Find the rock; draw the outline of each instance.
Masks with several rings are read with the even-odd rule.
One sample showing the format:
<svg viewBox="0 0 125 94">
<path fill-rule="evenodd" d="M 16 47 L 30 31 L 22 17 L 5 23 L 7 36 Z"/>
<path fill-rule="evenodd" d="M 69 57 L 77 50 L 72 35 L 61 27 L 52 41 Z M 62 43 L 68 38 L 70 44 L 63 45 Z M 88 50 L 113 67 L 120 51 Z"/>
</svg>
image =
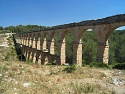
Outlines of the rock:
<svg viewBox="0 0 125 94">
<path fill-rule="evenodd" d="M 123 81 L 118 78 L 112 78 L 112 83 L 116 85 L 124 85 L 124 81 Z"/>
<path fill-rule="evenodd" d="M 63 64 L 66 66 L 69 66 L 69 64 L 67 63 Z"/>
<path fill-rule="evenodd" d="M 26 87 L 30 86 L 32 84 L 28 83 L 24 83 L 23 86 Z"/>
</svg>

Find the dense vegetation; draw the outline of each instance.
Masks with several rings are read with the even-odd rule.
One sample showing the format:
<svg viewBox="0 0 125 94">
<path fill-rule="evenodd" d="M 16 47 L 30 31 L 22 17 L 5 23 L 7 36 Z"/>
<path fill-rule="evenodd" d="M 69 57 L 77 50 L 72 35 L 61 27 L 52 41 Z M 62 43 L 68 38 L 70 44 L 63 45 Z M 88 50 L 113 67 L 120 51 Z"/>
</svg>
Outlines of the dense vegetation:
<svg viewBox="0 0 125 94">
<path fill-rule="evenodd" d="M 10 32 L 14 33 L 25 32 L 29 32 L 42 29 L 45 28 L 49 28 L 45 26 L 31 25 L 24 26 L 22 25 L 18 25 L 16 26 L 11 26 L 3 28 L 4 27 L 0 26 L 0 30 L 1 32 L 0 33 L 10 33 Z"/>
<path fill-rule="evenodd" d="M 109 40 L 109 62 L 110 64 L 117 63 L 124 63 L 125 61 L 125 30 L 116 30 L 110 35 Z M 95 33 L 91 31 L 88 31 L 84 33 L 82 39 L 83 45 L 83 49 L 82 47 L 83 51 L 82 53 L 83 57 L 83 64 L 86 64 L 84 63 L 88 64 L 94 62 L 96 62 L 97 50 L 97 39 Z M 66 39 L 67 45 L 66 50 L 67 56 L 67 60 L 71 60 L 72 54 L 72 44 L 69 43 L 72 43 L 72 38 L 71 34 L 67 34 Z"/>
<path fill-rule="evenodd" d="M 110 47 L 109 54 L 109 63 L 112 64 L 117 62 L 118 63 L 124 63 L 125 61 L 125 30 L 117 30 L 115 31 L 110 35 L 109 40 L 109 49 Z M 82 51 L 83 59 L 83 64 L 88 64 L 94 62 L 96 62 L 97 50 L 97 39 L 95 33 L 91 31 L 88 31 L 84 33 L 82 37 L 83 47 L 83 53 Z M 50 28 L 45 26 L 32 25 L 22 26 L 23 25 L 19 25 L 17 26 L 11 26 L 3 28 L 4 27 L 0 26 L 0 32 L 2 33 L 11 32 L 15 33 L 22 32 L 27 32 L 35 30 L 38 30 L 44 28 Z M 73 38 L 71 33 L 70 32 L 68 33 L 67 34 L 65 38 L 66 38 L 66 62 L 70 63 L 74 63 L 72 62 L 73 52 L 73 45 L 72 41 L 73 43 Z M 57 43 L 58 39 L 56 34 L 55 36 L 56 44 L 55 43 L 56 48 L 55 52 L 58 52 L 56 51 L 57 49 Z"/>
</svg>

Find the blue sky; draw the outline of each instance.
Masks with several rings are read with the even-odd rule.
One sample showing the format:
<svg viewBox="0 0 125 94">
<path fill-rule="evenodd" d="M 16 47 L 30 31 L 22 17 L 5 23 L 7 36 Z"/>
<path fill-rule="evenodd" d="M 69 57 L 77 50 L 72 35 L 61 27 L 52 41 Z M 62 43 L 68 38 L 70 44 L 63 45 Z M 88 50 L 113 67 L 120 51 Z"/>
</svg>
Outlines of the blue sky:
<svg viewBox="0 0 125 94">
<path fill-rule="evenodd" d="M 24 25 L 33 24 L 45 26 L 52 26 L 69 23 L 76 22 L 80 22 L 80 21 L 96 19 L 114 15 L 119 14 L 125 14 L 125 0 L 0 0 L 0 26 L 4 26 L 3 27 L 14 25 L 12 26 L 21 25 L 19 24 Z"/>
</svg>

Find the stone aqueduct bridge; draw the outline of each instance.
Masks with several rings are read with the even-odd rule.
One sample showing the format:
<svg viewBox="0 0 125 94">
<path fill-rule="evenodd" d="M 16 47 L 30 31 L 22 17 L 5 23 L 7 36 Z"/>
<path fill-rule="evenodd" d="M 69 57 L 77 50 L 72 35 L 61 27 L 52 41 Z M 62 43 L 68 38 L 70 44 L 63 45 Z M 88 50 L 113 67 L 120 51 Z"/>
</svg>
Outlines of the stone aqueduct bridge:
<svg viewBox="0 0 125 94">
<path fill-rule="evenodd" d="M 108 17 L 102 19 L 92 20 L 82 21 L 82 22 L 66 24 L 62 25 L 54 26 L 48 29 L 41 30 L 34 32 L 19 33 L 14 35 L 13 35 L 15 40 L 18 45 L 22 45 L 22 51 L 26 59 L 30 59 L 31 60 L 35 63 L 36 61 L 40 64 L 45 64 L 48 62 L 55 63 L 59 65 L 60 65 L 64 64 L 66 60 L 65 57 L 66 57 L 65 52 L 65 47 L 66 49 L 65 42 L 65 34 L 66 36 L 67 32 L 71 32 L 73 36 L 73 62 L 81 66 L 82 64 L 82 42 L 81 40 L 83 33 L 89 29 L 93 29 L 91 30 L 94 31 L 96 36 L 97 36 L 97 62 L 102 62 L 106 64 L 108 64 L 108 62 L 109 56 L 108 58 L 109 52 L 109 48 L 108 39 L 111 33 L 117 28 L 123 26 L 125 26 L 125 14 L 119 14 L 121 15 L 117 15 Z M 54 53 L 54 35 L 57 34 L 58 36 L 58 53 L 56 56 Z M 47 40 L 46 41 L 46 37 L 47 35 L 49 39 Z M 46 43 L 48 43 L 48 47 L 47 48 Z"/>
</svg>

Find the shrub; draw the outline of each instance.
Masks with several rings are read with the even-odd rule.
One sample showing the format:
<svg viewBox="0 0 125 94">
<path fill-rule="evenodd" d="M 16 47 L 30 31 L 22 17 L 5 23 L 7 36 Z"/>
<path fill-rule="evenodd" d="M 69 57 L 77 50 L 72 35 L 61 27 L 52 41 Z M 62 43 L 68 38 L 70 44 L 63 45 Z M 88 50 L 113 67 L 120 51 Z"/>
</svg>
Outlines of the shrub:
<svg viewBox="0 0 125 94">
<path fill-rule="evenodd" d="M 32 61 L 30 60 L 26 60 L 27 65 L 28 64 L 32 64 Z"/>
<path fill-rule="evenodd" d="M 104 68 L 108 68 L 110 67 L 106 64 L 102 63 L 91 63 L 90 66 L 91 67 Z"/>
<path fill-rule="evenodd" d="M 63 70 L 66 71 L 68 73 L 72 73 L 73 72 L 77 69 L 77 65 L 73 64 L 73 65 L 67 67 Z"/>
<path fill-rule="evenodd" d="M 125 63 L 118 63 L 112 66 L 114 67 L 111 68 L 115 69 L 119 69 L 121 70 L 125 69 Z"/>
</svg>

